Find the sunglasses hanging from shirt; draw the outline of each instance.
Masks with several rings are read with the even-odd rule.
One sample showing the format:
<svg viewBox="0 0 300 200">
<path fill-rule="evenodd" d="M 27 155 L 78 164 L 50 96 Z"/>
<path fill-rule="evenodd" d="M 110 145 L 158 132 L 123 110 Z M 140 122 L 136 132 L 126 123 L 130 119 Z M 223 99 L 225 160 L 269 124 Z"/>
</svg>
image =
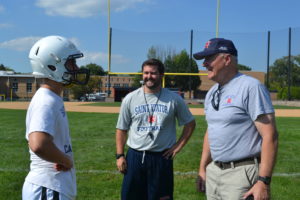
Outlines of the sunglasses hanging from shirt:
<svg viewBox="0 0 300 200">
<path fill-rule="evenodd" d="M 213 92 L 212 97 L 211 103 L 213 108 L 217 111 L 219 110 L 220 99 L 221 91 L 221 86 L 219 85 L 217 89 L 218 90 L 216 90 Z"/>
</svg>

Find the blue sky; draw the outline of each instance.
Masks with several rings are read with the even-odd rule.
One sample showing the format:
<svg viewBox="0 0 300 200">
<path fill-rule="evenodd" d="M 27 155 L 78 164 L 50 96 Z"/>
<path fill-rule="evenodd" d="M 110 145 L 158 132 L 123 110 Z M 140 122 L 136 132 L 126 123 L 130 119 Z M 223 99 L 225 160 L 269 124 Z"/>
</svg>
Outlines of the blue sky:
<svg viewBox="0 0 300 200">
<path fill-rule="evenodd" d="M 95 63 L 107 70 L 108 50 L 108 17 L 107 0 L 0 0 L 0 63 L 12 68 L 18 72 L 32 72 L 28 59 L 28 54 L 31 47 L 39 38 L 50 35 L 60 35 L 71 39 L 84 54 L 84 58 L 79 60 L 79 65 L 84 65 L 90 63 Z M 205 42 L 215 36 L 216 26 L 216 14 L 217 0 L 111 0 L 112 53 L 111 70 L 115 72 L 135 72 L 140 70 L 140 65 L 146 58 L 148 49 L 153 45 L 165 49 L 180 51 L 184 49 L 189 53 L 190 45 L 190 30 L 194 31 L 193 53 L 202 50 Z M 265 71 L 266 61 L 266 51 L 267 31 L 271 30 L 271 61 L 288 53 L 287 41 L 288 27 L 292 27 L 294 36 L 292 53 L 300 54 L 300 50 L 297 46 L 299 40 L 296 35 L 300 33 L 300 23 L 299 16 L 300 0 L 220 0 L 219 37 L 225 37 L 234 41 L 239 51 L 239 63 L 247 65 L 258 71 Z M 201 66 L 201 62 L 197 63 Z"/>
</svg>

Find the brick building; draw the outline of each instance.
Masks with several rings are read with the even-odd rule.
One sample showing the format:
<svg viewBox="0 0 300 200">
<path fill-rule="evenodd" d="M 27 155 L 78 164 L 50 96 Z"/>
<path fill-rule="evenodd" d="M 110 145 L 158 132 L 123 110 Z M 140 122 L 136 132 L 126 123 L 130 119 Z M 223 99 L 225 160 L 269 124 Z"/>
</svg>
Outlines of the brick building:
<svg viewBox="0 0 300 200">
<path fill-rule="evenodd" d="M 33 96 L 39 87 L 42 82 L 42 79 L 37 79 L 31 74 L 15 74 L 14 72 L 8 71 L 0 71 L 0 99 L 3 100 L 3 99 L 10 100 L 30 100 Z M 70 93 L 68 89 L 64 90 L 64 91 L 62 96 L 65 98 L 69 98 Z"/>
<path fill-rule="evenodd" d="M 0 98 L 4 98 L 4 95 L 7 100 L 13 99 L 14 100 L 30 100 L 36 91 L 40 87 L 41 79 L 36 79 L 33 75 L 29 74 L 15 74 L 12 72 L 0 71 Z M 136 88 L 132 87 L 134 81 L 132 76 L 110 76 L 110 82 L 107 76 L 101 76 L 100 78 L 102 83 L 100 84 L 98 88 L 95 88 L 95 92 L 101 92 L 110 93 L 109 97 L 113 101 L 121 101 L 124 96 Z M 209 80 L 206 75 L 202 75 L 204 76 L 200 76 L 201 82 L 198 93 L 191 96 L 197 98 L 203 99 L 209 89 L 214 83 L 213 81 Z M 261 72 L 245 71 L 241 72 L 254 77 L 261 81 L 263 84 L 265 81 L 265 73 Z M 65 89 L 62 95 L 64 99 L 68 99 L 72 100 L 72 96 L 69 89 Z M 206 73 L 208 72 L 200 69 L 199 73 Z M 184 95 L 186 99 L 189 95 L 188 92 L 187 91 Z"/>
<path fill-rule="evenodd" d="M 201 82 L 201 84 L 199 88 L 199 96 L 198 98 L 204 99 L 205 96 L 207 92 L 215 83 L 214 81 L 208 79 L 206 75 L 202 76 L 200 76 Z M 257 79 L 263 84 L 265 83 L 265 74 L 264 72 L 246 71 L 239 71 L 242 73 L 253 77 Z M 199 70 L 199 73 L 207 73 L 207 71 L 203 70 Z"/>
</svg>

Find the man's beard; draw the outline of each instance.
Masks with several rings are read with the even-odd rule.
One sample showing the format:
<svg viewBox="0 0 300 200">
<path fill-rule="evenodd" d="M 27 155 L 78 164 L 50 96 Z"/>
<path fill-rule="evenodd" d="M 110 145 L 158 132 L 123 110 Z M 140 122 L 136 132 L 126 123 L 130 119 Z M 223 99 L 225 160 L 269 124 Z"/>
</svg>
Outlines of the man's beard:
<svg viewBox="0 0 300 200">
<path fill-rule="evenodd" d="M 156 80 L 155 82 L 153 79 L 144 79 L 144 85 L 150 89 L 152 90 L 157 89 L 160 85 L 160 81 Z M 154 84 L 150 86 L 148 85 L 147 84 L 148 81 L 150 81 Z"/>
</svg>

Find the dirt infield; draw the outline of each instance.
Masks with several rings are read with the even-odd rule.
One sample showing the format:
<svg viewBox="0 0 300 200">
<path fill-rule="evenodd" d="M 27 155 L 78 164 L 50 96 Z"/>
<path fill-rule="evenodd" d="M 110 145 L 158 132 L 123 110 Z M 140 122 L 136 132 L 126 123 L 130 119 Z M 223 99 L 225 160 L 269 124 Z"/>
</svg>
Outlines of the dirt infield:
<svg viewBox="0 0 300 200">
<path fill-rule="evenodd" d="M 83 104 L 88 104 L 91 102 L 65 102 L 65 107 L 67 111 L 76 112 L 84 112 L 105 113 L 119 113 L 119 107 L 112 107 L 92 106 L 83 106 Z M 26 110 L 29 104 L 29 102 L 0 102 L 0 108 L 11 109 L 19 109 Z M 300 109 L 276 109 L 275 112 L 277 117 L 300 117 Z M 193 115 L 204 115 L 204 111 L 203 108 L 190 108 L 191 111 Z"/>
</svg>

